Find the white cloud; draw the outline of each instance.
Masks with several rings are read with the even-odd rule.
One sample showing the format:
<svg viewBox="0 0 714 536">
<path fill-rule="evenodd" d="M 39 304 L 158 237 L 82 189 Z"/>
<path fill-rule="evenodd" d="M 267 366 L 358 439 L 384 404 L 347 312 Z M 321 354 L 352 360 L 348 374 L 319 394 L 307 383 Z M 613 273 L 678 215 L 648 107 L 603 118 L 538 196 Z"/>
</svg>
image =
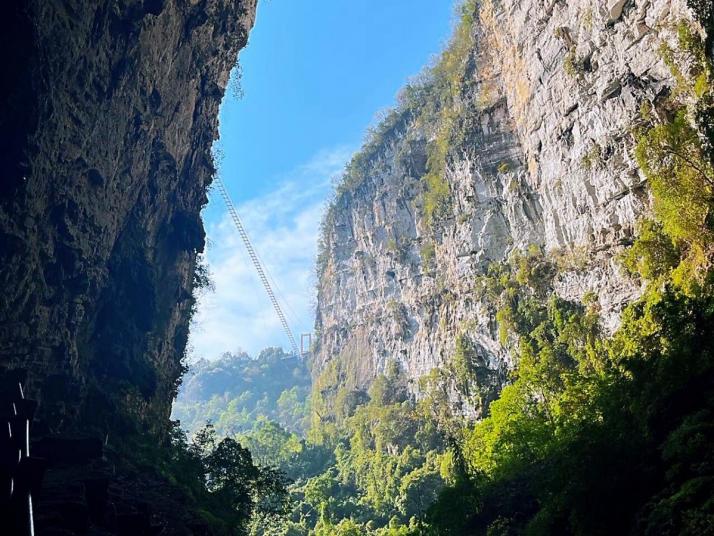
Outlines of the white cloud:
<svg viewBox="0 0 714 536">
<path fill-rule="evenodd" d="M 339 147 L 318 153 L 309 161 L 278 180 L 276 189 L 266 195 L 242 203 L 237 209 L 256 250 L 272 280 L 285 314 L 298 342 L 300 333 L 312 331 L 314 319 L 314 264 L 319 226 L 326 200 L 331 193 L 331 179 L 341 172 L 352 151 L 347 147 Z M 189 344 L 193 358 L 204 357 L 212 360 L 225 351 L 245 350 L 253 356 L 267 346 L 281 345 L 288 350 L 289 344 L 278 319 L 253 267 L 232 221 L 224 210 L 221 220 L 205 223 L 209 242 L 206 255 L 215 291 L 202 296 L 191 329 Z M 215 194 L 210 202 L 224 204 Z"/>
</svg>

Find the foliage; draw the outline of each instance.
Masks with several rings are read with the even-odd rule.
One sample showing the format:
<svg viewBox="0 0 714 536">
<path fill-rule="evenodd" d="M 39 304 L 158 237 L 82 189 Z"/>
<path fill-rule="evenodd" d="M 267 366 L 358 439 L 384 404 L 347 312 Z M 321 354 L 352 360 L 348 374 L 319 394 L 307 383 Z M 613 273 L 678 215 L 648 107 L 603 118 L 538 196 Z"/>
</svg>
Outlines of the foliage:
<svg viewBox="0 0 714 536">
<path fill-rule="evenodd" d="M 680 284 L 686 284 L 693 292 L 708 268 L 714 235 L 713 222 L 711 217 L 714 187 L 714 170 L 709 159 L 705 154 L 697 131 L 688 121 L 686 111 L 682 109 L 676 112 L 670 121 L 649 126 L 641 130 L 635 152 L 636 159 L 649 182 L 654 200 L 654 213 L 663 231 L 687 260 L 674 269 L 673 277 Z M 652 239 L 652 232 L 647 236 Z"/>
<path fill-rule="evenodd" d="M 571 49 L 566 55 L 563 62 L 563 68 L 566 74 L 571 77 L 578 77 L 583 71 L 582 61 L 578 58 L 575 50 Z"/>
<path fill-rule="evenodd" d="M 240 441 L 249 449 L 254 459 L 263 464 L 271 464 L 280 468 L 285 471 L 292 460 L 302 452 L 303 446 L 298 436 L 286 430 L 278 423 L 261 416 L 255 422 L 251 431 L 238 436 Z"/>
<path fill-rule="evenodd" d="M 463 336 L 458 336 L 456 340 L 456 346 L 453 361 L 453 366 L 455 375 L 455 379 L 459 387 L 461 392 L 468 394 L 470 385 L 474 381 L 476 372 L 476 366 L 474 353 L 467 338 Z"/>
<path fill-rule="evenodd" d="M 445 165 L 446 156 L 448 148 L 446 139 L 444 134 L 440 134 L 430 147 L 427 163 L 428 172 L 424 177 L 425 186 L 423 211 L 427 224 L 431 224 L 433 220 L 443 214 L 447 207 L 447 202 L 449 194 L 449 185 L 445 177 L 446 170 Z"/>
<path fill-rule="evenodd" d="M 681 253 L 672 240 L 663 230 L 662 224 L 646 218 L 638 224 L 638 237 L 635 243 L 623 254 L 622 259 L 623 264 L 630 274 L 639 275 L 648 280 L 653 280 L 666 275 L 677 265 L 681 257 Z"/>
<path fill-rule="evenodd" d="M 477 411 L 486 411 L 501 385 L 503 380 L 500 373 L 492 369 L 487 358 L 482 355 L 475 345 L 470 336 L 471 326 L 467 325 L 463 328 L 463 332 L 456 337 L 455 351 L 450 362 L 440 372 L 447 377 L 449 381 L 464 400 L 469 402 Z M 455 424 L 452 417 L 450 427 Z M 443 418 L 436 421 L 443 423 Z M 454 432 L 447 432 L 453 436 Z M 447 430 L 442 426 L 443 432 Z"/>
<path fill-rule="evenodd" d="M 333 399 L 321 407 L 324 412 L 342 412 L 339 416 L 314 421 L 311 436 L 328 442 L 321 446 L 308 441 L 302 443 L 302 449 L 313 451 L 304 457 L 321 457 L 322 467 L 316 472 L 295 470 L 296 465 L 284 464 L 286 450 L 301 458 L 297 442 L 276 425 L 263 423 L 261 433 L 246 437 L 247 446 L 258 440 L 257 451 L 264 455 L 266 447 L 273 450 L 273 460 L 296 480 L 290 489 L 292 501 L 291 511 L 281 520 L 279 534 L 347 534 L 402 535 L 413 534 L 424 522 L 420 520 L 449 477 L 450 459 L 441 436 L 428 414 L 423 413 L 425 408 L 410 399 L 398 367 L 391 365 L 384 374 L 374 381 L 367 395 L 352 400 L 349 411 L 341 410 L 338 402 L 340 390 L 322 394 Z M 328 376 L 331 382 L 339 373 L 335 367 Z M 266 525 L 255 528 L 257 534 L 266 533 Z M 356 390 L 342 389 L 342 393 L 354 393 Z M 316 391 L 312 398 L 320 400 L 320 393 Z"/>
<path fill-rule="evenodd" d="M 457 143 L 458 131 L 457 118 L 462 104 L 459 100 L 467 80 L 466 72 L 469 67 L 470 56 L 474 48 L 474 38 L 473 27 L 476 10 L 476 0 L 468 0 L 460 6 L 460 19 L 450 43 L 442 53 L 438 62 L 430 69 L 429 78 L 435 94 L 433 107 L 426 106 L 421 118 L 422 123 L 432 123 L 436 125 L 435 136 L 429 142 L 427 156 L 427 172 L 424 177 L 425 186 L 423 212 L 426 224 L 432 226 L 435 221 L 445 216 L 448 209 L 450 189 L 446 176 L 450 148 Z"/>
<path fill-rule="evenodd" d="M 186 376 L 173 409 L 173 416 L 181 421 L 184 429 L 195 433 L 206 421 L 211 421 L 219 434 L 229 436 L 250 430 L 255 422 L 262 417 L 274 420 L 292 431 L 303 433 L 306 425 L 310 376 L 306 363 L 301 358 L 284 354 L 279 348 L 267 348 L 255 360 L 244 354 L 225 354 L 216 361 L 201 360 L 193 365 Z"/>
<path fill-rule="evenodd" d="M 695 99 L 705 99 L 711 96 L 712 66 L 707 58 L 704 42 L 688 21 L 682 20 L 677 24 L 676 29 L 678 45 L 677 49 L 673 49 L 665 42 L 661 43 L 659 51 L 662 58 L 672 74 L 676 82 L 675 92 L 676 96 L 688 96 Z"/>
<path fill-rule="evenodd" d="M 599 145 L 593 144 L 587 152 L 582 156 L 581 161 L 581 165 L 584 170 L 590 171 L 594 169 L 599 166 L 602 161 L 602 151 Z"/>
<path fill-rule="evenodd" d="M 711 476 L 710 453 L 688 447 L 682 428 L 698 416 L 709 415 L 714 401 L 712 386 L 705 387 L 714 372 L 712 340 L 707 336 L 714 323 L 712 298 L 692 299 L 672 287 L 651 290 L 645 298 L 627 310 L 620 330 L 611 340 L 581 335 L 583 318 L 582 313 L 551 301 L 542 323 L 529 333 L 521 333 L 520 358 L 515 381 L 503 390 L 499 399 L 490 405 L 491 415 L 472 428 L 462 446 L 472 477 L 471 522 L 477 533 L 504 523 L 517 532 L 594 534 L 618 532 L 622 527 L 640 524 L 663 530 L 657 521 L 665 518 L 672 528 L 660 533 L 677 534 L 689 525 L 677 508 L 684 508 L 700 524 L 712 518 L 711 506 L 702 499 L 712 495 L 691 495 L 686 503 L 672 503 L 679 490 L 699 485 L 700 478 Z M 675 471 L 667 452 L 686 450 L 691 468 L 682 472 Z M 657 518 L 650 517 L 660 508 L 667 510 Z M 673 446 L 660 453 L 662 441 Z M 432 517 L 437 526 L 442 522 Z"/>
<path fill-rule="evenodd" d="M 431 266 L 435 258 L 435 248 L 434 244 L 430 241 L 423 243 L 420 249 L 420 255 L 422 260 L 422 264 L 427 268 Z"/>
<path fill-rule="evenodd" d="M 232 438 L 219 438 L 211 425 L 200 430 L 189 443 L 178 422 L 174 421 L 166 444 L 159 444 L 134 436 L 126 437 L 118 448 L 125 451 L 118 460 L 133 460 L 133 470 L 145 475 L 157 471 L 168 485 L 179 489 L 190 501 L 189 512 L 177 512 L 177 515 L 191 515 L 203 518 L 203 522 L 214 534 L 247 534 L 252 516 L 256 515 L 273 519 L 284 512 L 287 504 L 287 480 L 282 473 L 268 467 L 256 466 L 249 451 Z"/>
</svg>

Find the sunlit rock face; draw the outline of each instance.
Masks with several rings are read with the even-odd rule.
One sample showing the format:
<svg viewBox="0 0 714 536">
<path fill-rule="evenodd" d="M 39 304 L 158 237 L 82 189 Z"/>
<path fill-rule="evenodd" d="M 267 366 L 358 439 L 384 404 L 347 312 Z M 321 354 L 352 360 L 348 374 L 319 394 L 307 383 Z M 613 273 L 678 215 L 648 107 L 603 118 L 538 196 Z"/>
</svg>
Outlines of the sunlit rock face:
<svg viewBox="0 0 714 536">
<path fill-rule="evenodd" d="M 2 145 L 2 182 L 0 186 L 0 351 L 3 367 L 27 367 L 30 393 L 40 401 L 39 417 L 53 431 L 147 429 L 160 432 L 167 424 L 187 336 L 196 254 L 204 248 L 204 233 L 199 214 L 214 170 L 209 148 L 217 135 L 218 108 L 239 49 L 244 46 L 254 19 L 255 0 L 149 0 L 137 1 L 29 0 L 3 4 L 2 48 L 4 72 L 1 84 L 0 137 Z"/>
<path fill-rule="evenodd" d="M 676 47 L 676 23 L 694 18 L 685 1 L 649 0 L 604 3 L 488 0 L 479 3 L 471 30 L 475 36 L 457 109 L 458 142 L 451 146 L 445 174 L 449 187 L 448 211 L 430 225 L 424 217 L 428 146 L 435 136 L 433 125 L 418 120 L 406 111 L 375 147 L 368 149 L 368 170 L 363 181 L 341 189 L 324 225 L 325 252 L 318 283 L 317 331 L 319 336 L 312 372 L 317 376 L 332 359 L 346 363 L 345 383 L 362 389 L 394 359 L 398 362 L 418 394 L 418 378 L 452 359 L 457 335 L 469 338 L 481 364 L 492 370 L 482 380 L 493 395 L 504 382 L 512 359 L 499 342 L 493 309 L 473 292 L 475 281 L 492 262 L 505 260 L 511 251 L 536 244 L 559 259 L 560 270 L 554 289 L 565 298 L 579 300 L 587 291 L 597 294 L 604 330 L 614 330 L 622 307 L 638 295 L 639 287 L 621 272 L 615 257 L 632 239 L 637 219 L 649 209 L 647 187 L 633 162 L 631 128 L 638 120 L 642 102 L 657 104 L 675 83 L 658 50 L 663 40 Z M 461 411 L 476 416 L 480 410 L 463 406 Z"/>
</svg>

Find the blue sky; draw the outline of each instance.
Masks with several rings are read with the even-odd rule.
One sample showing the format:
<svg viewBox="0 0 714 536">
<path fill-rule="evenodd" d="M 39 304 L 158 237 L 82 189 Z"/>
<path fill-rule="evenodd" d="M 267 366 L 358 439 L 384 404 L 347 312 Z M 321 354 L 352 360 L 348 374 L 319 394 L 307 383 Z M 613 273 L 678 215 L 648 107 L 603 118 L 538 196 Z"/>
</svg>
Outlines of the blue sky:
<svg viewBox="0 0 714 536">
<path fill-rule="evenodd" d="M 315 280 L 313 265 L 320 218 L 332 189 L 331 184 L 360 144 L 365 131 L 378 112 L 393 105 L 398 90 L 442 49 L 452 30 L 454 0 L 259 0 L 257 20 L 248 45 L 240 54 L 242 99 L 229 87 L 220 111 L 219 169 L 258 252 L 277 286 L 295 336 L 312 330 Z M 208 236 L 207 260 L 216 291 L 203 295 L 191 331 L 190 356 L 216 359 L 223 351 L 245 350 L 252 354 L 269 345 L 288 346 L 277 319 L 218 196 L 214 194 L 203 216 Z"/>
</svg>

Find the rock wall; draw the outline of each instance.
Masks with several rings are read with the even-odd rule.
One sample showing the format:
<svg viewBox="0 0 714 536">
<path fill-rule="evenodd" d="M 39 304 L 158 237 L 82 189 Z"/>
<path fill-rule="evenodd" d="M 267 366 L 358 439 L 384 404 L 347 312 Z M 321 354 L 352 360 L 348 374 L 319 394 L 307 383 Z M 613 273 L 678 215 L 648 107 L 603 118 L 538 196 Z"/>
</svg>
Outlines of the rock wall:
<svg viewBox="0 0 714 536">
<path fill-rule="evenodd" d="M 462 59 L 462 78 L 451 111 L 457 125 L 442 177 L 448 184 L 448 206 L 441 217 L 429 222 L 424 210 L 430 149 L 439 133 L 433 122 L 425 121 L 421 109 L 435 106 L 427 96 L 416 108 L 402 105 L 380 139 L 367 145 L 359 157 L 363 171 L 358 181 L 346 179 L 326 217 L 319 271 L 317 318 L 318 341 L 313 366 L 315 376 L 335 358 L 344 364 L 345 383 L 362 389 L 393 360 L 397 360 L 416 392 L 419 377 L 451 360 L 457 335 L 467 336 L 491 374 L 487 381 L 497 391 L 511 363 L 508 354 L 498 341 L 493 311 L 474 292 L 475 279 L 493 262 L 505 260 L 511 251 L 535 244 L 552 254 L 561 269 L 554 285 L 561 295 L 575 300 L 592 291 L 598 296 L 605 330 L 615 328 L 621 308 L 640 291 L 619 269 L 615 256 L 632 239 L 637 219 L 648 210 L 648 190 L 632 159 L 632 125 L 637 122 L 642 102 L 657 104 L 675 83 L 658 50 L 663 40 L 676 47 L 676 23 L 694 18 L 685 2 L 678 0 L 622 0 L 605 3 L 548 1 L 485 0 L 467 14 L 472 47 Z"/>
<path fill-rule="evenodd" d="M 53 433 L 92 430 L 121 432 L 137 429 L 159 431 L 166 427 L 180 372 L 191 310 L 195 257 L 205 246 L 200 213 L 213 172 L 210 147 L 217 134 L 218 108 L 239 49 L 244 46 L 254 19 L 255 0 L 34 0 L 3 3 L 2 62 L 5 69 L 1 84 L 0 136 L 2 176 L 0 191 L 0 366 L 27 368 L 30 394 L 40 400 L 39 417 Z"/>
</svg>

